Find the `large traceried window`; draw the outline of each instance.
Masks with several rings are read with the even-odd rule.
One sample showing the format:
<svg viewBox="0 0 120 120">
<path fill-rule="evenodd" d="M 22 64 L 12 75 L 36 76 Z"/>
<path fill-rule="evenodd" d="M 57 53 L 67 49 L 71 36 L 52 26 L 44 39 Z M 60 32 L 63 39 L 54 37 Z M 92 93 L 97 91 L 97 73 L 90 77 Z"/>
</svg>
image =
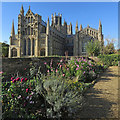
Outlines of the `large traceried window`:
<svg viewBox="0 0 120 120">
<path fill-rule="evenodd" d="M 82 52 L 86 52 L 86 45 L 87 43 L 86 42 L 82 42 Z"/>
<path fill-rule="evenodd" d="M 30 26 L 28 26 L 28 35 L 30 35 Z"/>
<path fill-rule="evenodd" d="M 31 35 L 33 35 L 33 28 L 31 28 Z"/>
<path fill-rule="evenodd" d="M 33 17 L 31 17 L 31 23 L 33 23 Z"/>
<path fill-rule="evenodd" d="M 45 56 L 45 49 L 43 49 L 45 48 L 41 49 L 40 54 L 40 56 Z"/>
<path fill-rule="evenodd" d="M 26 55 L 26 40 L 24 40 L 24 55 Z"/>
<path fill-rule="evenodd" d="M 28 39 L 28 55 L 31 55 L 31 42 L 29 38 Z"/>
<path fill-rule="evenodd" d="M 33 38 L 32 50 L 33 50 L 33 54 L 34 56 L 35 46 L 35 40 Z"/>
<path fill-rule="evenodd" d="M 30 23 L 30 17 L 28 17 L 28 23 Z"/>
</svg>

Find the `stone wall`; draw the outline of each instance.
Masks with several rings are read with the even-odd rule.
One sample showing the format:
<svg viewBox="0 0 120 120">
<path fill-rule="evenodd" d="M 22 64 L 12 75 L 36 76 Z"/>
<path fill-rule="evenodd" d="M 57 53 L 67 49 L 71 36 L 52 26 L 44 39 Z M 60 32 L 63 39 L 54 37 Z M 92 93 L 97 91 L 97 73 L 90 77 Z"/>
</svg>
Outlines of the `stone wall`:
<svg viewBox="0 0 120 120">
<path fill-rule="evenodd" d="M 39 67 L 40 65 L 41 67 L 41 71 L 42 73 L 46 73 L 47 68 L 46 67 L 44 64 L 44 62 L 48 62 L 46 63 L 50 65 L 51 59 L 53 60 L 53 67 L 56 67 L 57 64 L 62 57 L 41 57 L 39 58 L 3 58 L 2 61 L 2 70 L 5 74 L 6 73 L 4 81 L 5 80 L 11 80 L 9 79 L 13 76 L 16 76 L 17 74 L 17 73 L 21 76 L 26 76 L 32 66 L 31 63 L 35 66 Z M 71 57 L 68 57 L 69 60 Z M 65 57 L 62 58 L 66 59 Z"/>
</svg>

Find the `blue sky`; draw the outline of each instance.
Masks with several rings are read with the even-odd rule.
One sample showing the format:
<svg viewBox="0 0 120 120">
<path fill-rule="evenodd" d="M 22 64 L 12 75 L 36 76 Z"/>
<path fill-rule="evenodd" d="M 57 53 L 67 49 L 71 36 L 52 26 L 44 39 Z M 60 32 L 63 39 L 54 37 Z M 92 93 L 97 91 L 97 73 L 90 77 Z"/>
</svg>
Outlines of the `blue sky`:
<svg viewBox="0 0 120 120">
<path fill-rule="evenodd" d="M 45 21 L 46 19 L 47 21 L 48 15 L 51 20 L 51 14 L 56 12 L 56 14 L 61 13 L 64 21 L 64 18 L 67 22 L 68 25 L 71 22 L 73 26 L 73 34 L 75 30 L 76 21 L 78 21 L 78 25 L 82 24 L 83 28 L 87 27 L 88 23 L 89 25 L 89 26 L 93 28 L 98 29 L 99 21 L 100 18 L 103 28 L 104 39 L 107 37 L 118 39 L 118 3 L 116 2 L 70 2 L 53 2 L 49 3 L 45 2 L 46 3 L 40 2 L 2 2 L 2 41 L 8 41 L 9 44 L 9 39 L 11 31 L 12 24 L 12 20 L 14 19 L 15 27 L 15 33 L 17 33 L 18 25 L 17 27 L 18 19 L 18 14 L 20 13 L 21 5 L 23 4 L 25 15 L 29 7 L 29 5 L 31 6 L 31 10 L 35 13 L 37 13 L 43 17 L 41 18 Z M 117 41 L 115 44 L 116 47 L 117 43 Z"/>
</svg>

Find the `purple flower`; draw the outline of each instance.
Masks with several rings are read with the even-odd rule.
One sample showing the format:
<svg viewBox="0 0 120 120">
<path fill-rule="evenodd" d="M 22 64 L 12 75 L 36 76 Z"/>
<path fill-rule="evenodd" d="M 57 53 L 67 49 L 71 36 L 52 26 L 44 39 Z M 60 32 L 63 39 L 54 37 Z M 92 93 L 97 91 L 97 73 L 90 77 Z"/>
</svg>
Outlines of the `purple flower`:
<svg viewBox="0 0 120 120">
<path fill-rule="evenodd" d="M 82 73 L 85 74 L 85 71 Z"/>
</svg>

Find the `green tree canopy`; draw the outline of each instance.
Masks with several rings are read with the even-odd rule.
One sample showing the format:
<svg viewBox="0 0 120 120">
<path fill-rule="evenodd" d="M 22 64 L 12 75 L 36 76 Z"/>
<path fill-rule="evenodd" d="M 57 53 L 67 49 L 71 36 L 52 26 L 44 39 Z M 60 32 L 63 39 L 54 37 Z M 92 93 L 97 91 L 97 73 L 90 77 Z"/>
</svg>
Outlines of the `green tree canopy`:
<svg viewBox="0 0 120 120">
<path fill-rule="evenodd" d="M 100 42 L 97 40 L 94 41 L 93 40 L 89 41 L 86 45 L 86 51 L 88 55 L 93 56 L 98 56 L 100 53 Z"/>
<path fill-rule="evenodd" d="M 8 46 L 7 42 L 2 42 L 4 43 L 0 43 L 0 44 L 2 48 L 2 57 L 8 57 L 9 45 Z"/>
</svg>

